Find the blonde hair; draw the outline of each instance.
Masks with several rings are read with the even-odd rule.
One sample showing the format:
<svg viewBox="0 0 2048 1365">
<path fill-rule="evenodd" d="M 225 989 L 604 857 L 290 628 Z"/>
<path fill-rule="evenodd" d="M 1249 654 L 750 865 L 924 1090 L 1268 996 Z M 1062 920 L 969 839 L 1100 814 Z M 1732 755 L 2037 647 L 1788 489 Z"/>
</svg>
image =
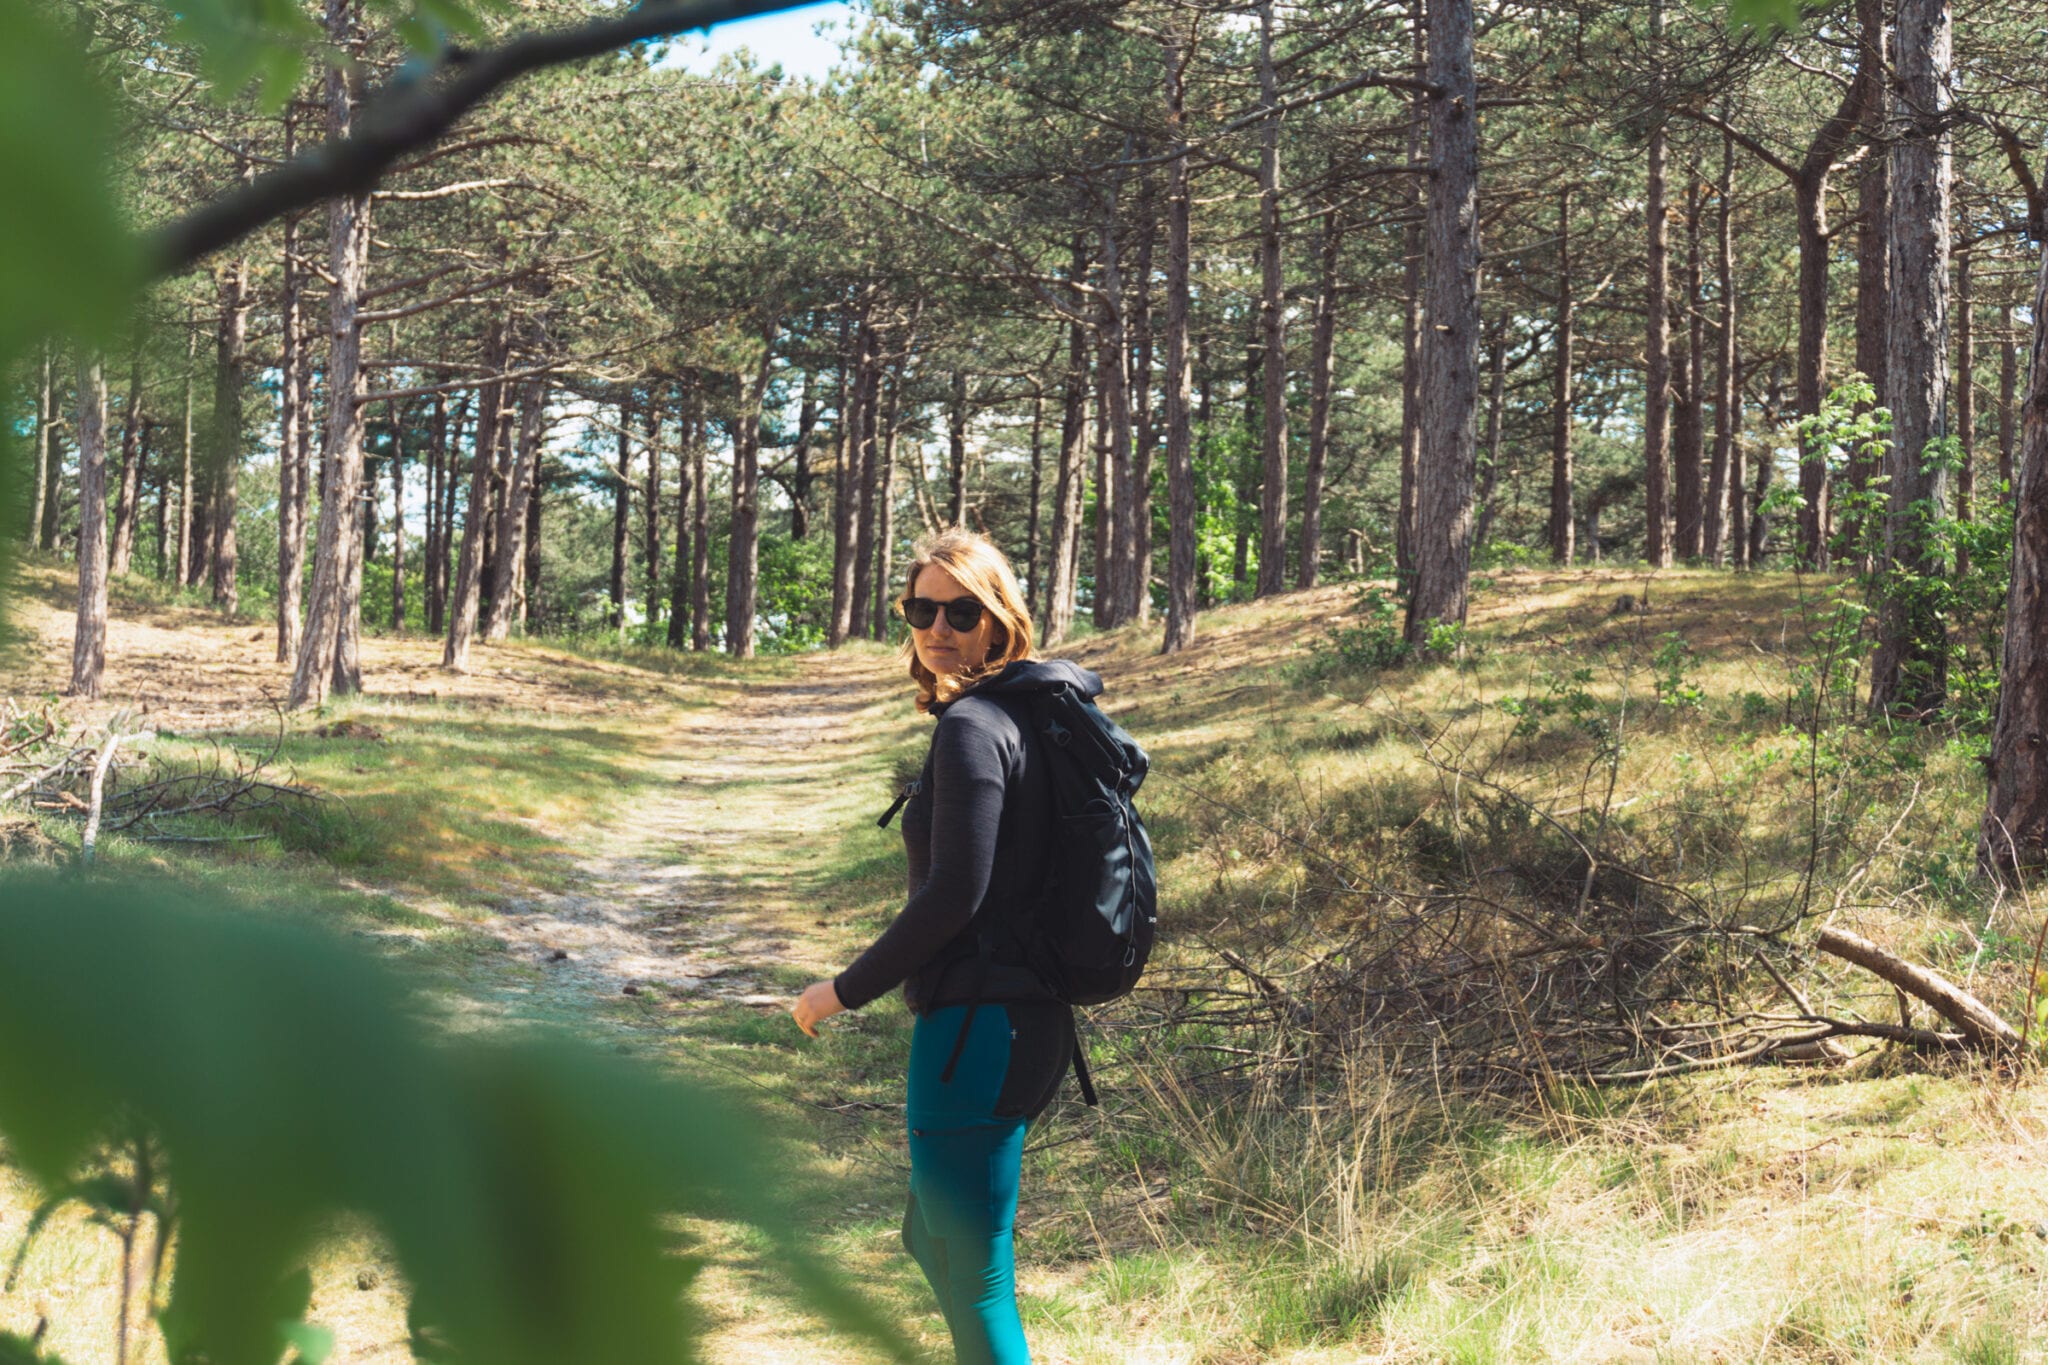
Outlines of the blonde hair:
<svg viewBox="0 0 2048 1365">
<path fill-rule="evenodd" d="M 924 713 L 935 703 L 950 703 L 981 680 L 1000 671 L 1011 662 L 1031 657 L 1034 628 L 1013 568 L 1001 551 L 983 536 L 957 525 L 924 539 L 915 548 L 899 605 L 916 594 L 917 579 L 924 568 L 936 564 L 952 575 L 991 615 L 994 624 L 988 656 L 979 667 L 941 678 L 921 665 L 913 641 L 906 639 L 904 650 L 910 676 L 917 686 L 916 708 Z"/>
</svg>

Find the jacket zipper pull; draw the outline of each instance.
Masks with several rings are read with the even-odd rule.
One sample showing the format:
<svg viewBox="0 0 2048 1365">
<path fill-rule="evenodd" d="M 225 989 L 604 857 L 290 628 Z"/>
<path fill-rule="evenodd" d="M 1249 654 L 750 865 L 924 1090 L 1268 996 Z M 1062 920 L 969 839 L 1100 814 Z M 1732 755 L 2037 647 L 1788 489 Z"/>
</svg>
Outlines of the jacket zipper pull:
<svg viewBox="0 0 2048 1365">
<path fill-rule="evenodd" d="M 877 821 L 877 827 L 886 828 L 906 802 L 921 790 L 921 778 L 907 784 L 901 789 L 893 802 Z"/>
</svg>

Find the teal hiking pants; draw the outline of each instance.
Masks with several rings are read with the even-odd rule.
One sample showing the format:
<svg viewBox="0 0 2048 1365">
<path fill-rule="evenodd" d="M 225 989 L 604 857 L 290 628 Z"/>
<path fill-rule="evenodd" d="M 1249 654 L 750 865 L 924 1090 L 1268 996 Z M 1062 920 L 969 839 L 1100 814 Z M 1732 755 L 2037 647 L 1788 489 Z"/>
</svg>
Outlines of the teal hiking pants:
<svg viewBox="0 0 2048 1365">
<path fill-rule="evenodd" d="M 910 1194 L 902 1233 L 905 1245 L 930 1282 L 953 1338 L 957 1365 L 1028 1365 L 1030 1357 L 1017 1310 L 1014 1285 L 1013 1232 L 1025 1129 L 1056 1095 L 1073 1049 L 1072 1012 L 1056 1002 L 1022 1004 L 986 1003 L 975 1009 L 950 1082 L 941 1078 L 970 1010 L 964 1005 L 948 1006 L 918 1017 L 913 1028 L 906 1111 L 911 1159 Z"/>
</svg>

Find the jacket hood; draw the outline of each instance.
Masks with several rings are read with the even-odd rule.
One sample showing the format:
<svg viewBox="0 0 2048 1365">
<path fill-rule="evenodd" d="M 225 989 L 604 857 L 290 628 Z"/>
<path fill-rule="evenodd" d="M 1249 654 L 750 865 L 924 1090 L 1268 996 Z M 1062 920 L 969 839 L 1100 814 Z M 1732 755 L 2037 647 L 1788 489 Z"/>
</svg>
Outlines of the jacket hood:
<svg viewBox="0 0 2048 1365">
<path fill-rule="evenodd" d="M 1104 691 L 1100 675 L 1067 660 L 1057 659 L 1015 660 L 997 674 L 977 684 L 969 693 L 1018 693 L 1045 690 L 1060 686 L 1072 687 L 1091 701 Z"/>
</svg>

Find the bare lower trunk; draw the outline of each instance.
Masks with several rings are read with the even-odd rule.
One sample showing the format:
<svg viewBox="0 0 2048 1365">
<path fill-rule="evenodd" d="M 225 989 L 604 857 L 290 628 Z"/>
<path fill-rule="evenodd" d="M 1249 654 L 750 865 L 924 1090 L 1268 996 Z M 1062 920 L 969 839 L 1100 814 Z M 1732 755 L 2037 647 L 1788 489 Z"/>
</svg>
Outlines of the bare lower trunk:
<svg viewBox="0 0 2048 1365">
<path fill-rule="evenodd" d="M 1553 369 L 1551 474 L 1548 531 L 1548 543 L 1553 564 L 1571 565 L 1575 553 L 1574 534 L 1575 530 L 1572 453 L 1573 360 L 1576 303 L 1572 270 L 1569 187 L 1558 192 L 1558 296 Z"/>
<path fill-rule="evenodd" d="M 284 228 L 280 330 L 280 413 L 278 463 L 279 469 L 277 635 L 276 661 L 283 664 L 294 660 L 299 646 L 307 513 L 308 509 L 306 451 L 300 430 L 308 420 L 308 395 L 303 391 L 301 357 L 302 295 L 298 265 L 298 218 L 288 218 Z M 287 118 L 287 155 L 292 145 L 294 121 Z"/>
<path fill-rule="evenodd" d="M 1315 587 L 1319 581 L 1321 548 L 1321 516 L 1329 449 L 1331 394 L 1333 383 L 1340 240 L 1335 211 L 1324 212 L 1319 227 L 1319 271 L 1313 323 L 1309 378 L 1310 396 L 1310 421 L 1308 462 L 1305 474 L 1301 535 L 1296 586 L 1303 589 Z"/>
<path fill-rule="evenodd" d="M 2043 257 L 2034 294 L 2031 362 L 2014 501 L 2012 576 L 2008 595 L 1998 709 L 1988 766 L 1989 792 L 1979 840 L 1980 861 L 1996 872 L 2038 867 L 2048 859 L 2048 257 Z"/>
<path fill-rule="evenodd" d="M 900 406 L 915 331 L 907 335 L 888 385 L 888 397 L 880 416 L 879 474 L 876 518 L 875 572 L 872 633 L 876 640 L 887 641 L 893 592 L 894 543 L 896 532 L 894 515 L 896 455 Z"/>
<path fill-rule="evenodd" d="M 610 623 L 613 628 L 623 630 L 626 589 L 632 482 L 632 450 L 633 392 L 629 383 L 620 399 L 617 438 L 617 455 L 615 475 L 611 572 L 609 582 Z"/>
<path fill-rule="evenodd" d="M 1427 321 L 1421 354 L 1423 435 L 1420 452 L 1415 585 L 1407 607 L 1406 636 L 1412 646 L 1426 645 L 1433 625 L 1465 621 L 1471 548 L 1477 380 L 1479 254 L 1477 100 L 1473 60 L 1473 13 L 1471 0 L 1428 0 L 1430 74 L 1438 89 L 1431 95 L 1431 156 L 1436 169 L 1429 186 L 1429 256 Z"/>
<path fill-rule="evenodd" d="M 109 555 L 109 577 L 124 577 L 130 573 L 136 521 L 139 515 L 141 484 L 141 354 L 139 343 L 131 362 L 131 377 L 123 411 L 121 442 L 121 466 L 117 483 Z"/>
<path fill-rule="evenodd" d="M 1288 495 L 1288 417 L 1286 399 L 1286 315 L 1280 229 L 1280 115 L 1274 112 L 1262 121 L 1259 206 L 1261 285 L 1259 313 L 1262 353 L 1262 482 L 1260 498 L 1260 557 L 1255 596 L 1282 591 L 1286 585 Z M 1259 77 L 1261 105 L 1270 110 L 1278 105 L 1278 85 L 1273 60 L 1273 0 L 1263 0 L 1259 7 L 1260 35 Z"/>
<path fill-rule="evenodd" d="M 644 611 L 646 620 L 651 624 L 658 621 L 660 613 L 661 521 L 660 496 L 660 438 L 663 421 L 662 385 L 650 384 L 643 428 L 646 462 L 646 473 L 643 497 L 643 533 Z"/>
<path fill-rule="evenodd" d="M 1062 642 L 1071 630 L 1076 598 L 1076 565 L 1080 527 L 1081 486 L 1084 478 L 1088 439 L 1088 374 L 1086 334 L 1080 322 L 1071 322 L 1068 329 L 1068 359 L 1065 377 L 1059 466 L 1056 481 L 1052 535 L 1049 558 L 1044 643 L 1049 647 Z M 1073 277 L 1078 279 L 1086 267 L 1082 250 L 1077 243 L 1073 255 Z"/>
<path fill-rule="evenodd" d="M 226 267 L 221 281 L 215 400 L 209 476 L 211 495 L 208 517 L 211 536 L 210 563 L 213 604 L 231 615 L 239 607 L 238 558 L 236 531 L 243 422 L 243 400 L 249 296 L 247 260 L 238 258 Z"/>
<path fill-rule="evenodd" d="M 856 392 L 863 411 L 859 429 L 862 436 L 853 472 L 857 484 L 854 514 L 854 570 L 848 628 L 850 634 L 866 634 L 875 581 L 875 558 L 879 432 L 882 344 L 879 327 L 871 325 L 862 332 L 860 378 Z"/>
<path fill-rule="evenodd" d="M 1166 335 L 1163 399 L 1169 501 L 1168 602 L 1162 653 L 1176 653 L 1193 644 L 1198 600 L 1197 519 L 1199 515 L 1192 462 L 1193 443 L 1190 416 L 1190 306 L 1191 240 L 1189 175 L 1185 156 L 1177 156 L 1170 162 L 1167 201 L 1167 261 L 1165 287 Z M 1168 132 L 1177 150 L 1186 148 L 1185 96 L 1187 67 L 1193 56 L 1192 37 L 1185 43 L 1170 43 L 1165 52 Z"/>
<path fill-rule="evenodd" d="M 1798 283 L 1799 325 L 1797 348 L 1796 414 L 1801 418 L 1818 413 L 1823 398 L 1827 312 L 1828 245 L 1824 180 L 1795 183 L 1800 258 Z M 1828 561 L 1829 489 L 1825 461 L 1807 458 L 1802 451 L 1799 469 L 1801 504 L 1798 516 L 1797 560 L 1805 566 L 1825 567 Z"/>
<path fill-rule="evenodd" d="M 700 438 L 691 453 L 692 491 L 691 647 L 694 652 L 704 652 L 710 648 L 710 526 L 707 490 L 707 452 L 700 421 Z"/>
<path fill-rule="evenodd" d="M 1866 101 L 1860 116 L 1860 137 L 1870 149 L 1858 180 L 1857 277 L 1855 336 L 1856 368 L 1869 382 L 1880 403 L 1888 389 L 1886 336 L 1889 257 L 1886 241 L 1889 194 L 1888 157 L 1885 151 L 1887 111 L 1881 94 Z M 1885 20 L 1886 0 L 1858 0 L 1859 64 L 1882 71 L 1888 51 Z M 1882 456 L 1868 456 L 1861 449 L 1852 452 L 1846 473 L 1851 487 L 1860 494 L 1868 489 L 1873 476 L 1882 471 Z M 1870 561 L 1864 548 L 1871 537 L 1862 526 L 1850 522 L 1842 527 L 1842 540 L 1857 549 L 1859 571 L 1867 571 Z"/>
<path fill-rule="evenodd" d="M 403 413 L 394 413 L 394 447 L 391 465 L 393 505 L 392 536 L 393 594 L 390 627 L 394 632 L 403 629 L 405 622 L 405 589 L 406 573 L 404 511 L 405 420 Z"/>
<path fill-rule="evenodd" d="M 1740 438 L 1743 419 L 1742 387 L 1739 351 L 1730 346 L 1732 372 L 1730 379 L 1728 417 L 1730 451 L 1729 476 L 1729 556 L 1736 568 L 1745 569 L 1751 566 L 1749 503 L 1746 485 L 1746 461 Z"/>
<path fill-rule="evenodd" d="M 1157 434 L 1152 406 L 1154 355 L 1154 328 L 1151 298 L 1153 259 L 1159 217 L 1150 172 L 1142 179 L 1137 200 L 1139 233 L 1136 258 L 1129 283 L 1132 367 L 1129 383 L 1133 438 L 1124 484 L 1119 488 L 1118 555 L 1123 562 L 1121 620 L 1143 624 L 1151 619 L 1152 532 L 1151 473 Z M 1142 155 L 1146 145 L 1141 141 L 1137 149 Z"/>
<path fill-rule="evenodd" d="M 966 475 L 967 377 L 964 371 L 955 371 L 952 378 L 952 395 L 948 410 L 948 479 L 949 499 L 948 524 L 955 526 L 963 525 L 966 517 Z"/>
<path fill-rule="evenodd" d="M 26 537 L 28 543 L 39 550 L 50 548 L 43 533 L 46 503 L 54 498 L 55 489 L 50 470 L 51 430 L 54 420 L 51 346 L 46 342 L 41 348 L 39 384 L 37 391 L 32 502 Z"/>
<path fill-rule="evenodd" d="M 370 240 L 370 199 L 365 195 L 337 197 L 329 205 L 330 357 L 327 373 L 328 416 L 323 454 L 325 472 L 312 585 L 301 646 L 288 699 L 290 707 L 324 704 L 338 671 L 346 677 L 348 648 L 360 603 L 360 543 L 356 513 L 361 492 L 363 422 L 359 327 L 356 318 L 365 278 Z M 344 138 L 351 127 L 354 103 L 347 72 L 333 67 L 326 76 L 328 138 Z M 326 31 L 337 49 L 351 50 L 358 39 L 353 0 L 326 0 Z"/>
<path fill-rule="evenodd" d="M 1030 483 L 1024 571 L 1027 608 L 1036 621 L 1044 621 L 1044 610 L 1042 605 L 1043 575 L 1041 560 L 1041 507 L 1043 495 L 1043 427 L 1044 393 L 1042 382 L 1034 378 L 1033 410 L 1030 443 Z"/>
<path fill-rule="evenodd" d="M 1662 50 L 1665 21 L 1664 0 L 1651 0 L 1651 38 L 1658 66 L 1648 147 L 1645 257 L 1647 330 L 1645 344 L 1644 444 L 1646 536 L 1644 557 L 1652 568 L 1668 567 L 1672 561 L 1670 517 L 1669 421 L 1670 385 L 1667 204 L 1668 135 L 1662 103 Z"/>
<path fill-rule="evenodd" d="M 1489 376 L 1487 417 L 1482 445 L 1487 456 L 1484 476 L 1480 480 L 1472 544 L 1477 547 L 1486 544 L 1490 536 L 1503 457 L 1503 415 L 1505 396 L 1506 319 L 1502 318 L 1496 325 L 1489 345 L 1487 366 Z"/>
<path fill-rule="evenodd" d="M 1097 434 L 1098 454 L 1096 475 L 1095 576 L 1092 621 L 1099 630 L 1124 624 L 1123 608 L 1130 597 L 1125 583 L 1131 566 L 1117 532 L 1125 513 L 1121 498 L 1128 489 L 1132 441 L 1128 336 L 1125 319 L 1125 291 L 1117 235 L 1119 176 L 1105 198 L 1101 224 L 1101 288 L 1096 365 L 1099 417 Z"/>
<path fill-rule="evenodd" d="M 758 604 L 759 440 L 763 400 L 772 371 L 775 338 L 780 325 L 780 310 L 774 310 L 767 316 L 759 338 L 761 353 L 752 377 L 742 385 L 734 426 L 734 466 L 727 583 L 726 640 L 728 652 L 736 658 L 751 658 L 754 653 L 754 624 Z"/>
<path fill-rule="evenodd" d="M 1734 168 L 1732 139 L 1723 138 L 1722 175 L 1716 193 L 1719 204 L 1717 219 L 1717 290 L 1720 308 L 1716 331 L 1715 424 L 1703 524 L 1703 555 L 1717 567 L 1726 564 L 1729 485 L 1736 427 L 1731 409 L 1737 401 L 1735 374 L 1736 314 L 1734 291 L 1732 243 L 1732 208 Z"/>
<path fill-rule="evenodd" d="M 1958 258 L 1956 277 L 1956 331 L 1957 337 L 1956 418 L 1960 449 L 1960 462 L 1956 471 L 1956 519 L 1966 523 L 1974 519 L 1974 468 L 1976 416 L 1974 370 L 1974 334 L 1972 314 L 1972 257 L 1966 253 Z M 1968 575 L 1970 567 L 1967 551 L 1958 549 L 1954 571 L 1958 580 Z"/>
<path fill-rule="evenodd" d="M 1674 418 L 1674 480 L 1676 496 L 1676 556 L 1692 563 L 1702 557 L 1704 538 L 1705 441 L 1704 436 L 1706 374 L 1704 315 L 1701 305 L 1702 264 L 1700 227 L 1701 197 L 1696 176 L 1691 176 L 1686 195 L 1687 256 L 1680 308 L 1685 334 L 1683 378 L 1678 381 Z"/>
<path fill-rule="evenodd" d="M 522 381 L 519 390 L 519 426 L 506 502 L 498 520 L 497 542 L 498 554 L 484 639 L 491 642 L 507 640 L 516 610 L 520 578 L 524 571 L 529 501 L 533 496 L 540 455 L 540 439 L 545 403 L 545 386 L 538 378 Z"/>
<path fill-rule="evenodd" d="M 854 608 L 855 540 L 857 533 L 857 491 L 854 477 L 861 440 L 859 429 L 865 410 L 857 395 L 861 380 L 858 358 L 866 323 L 863 317 L 857 324 L 843 315 L 841 324 L 840 371 L 833 509 L 834 551 L 831 614 L 827 629 L 827 645 L 835 649 L 851 635 Z"/>
<path fill-rule="evenodd" d="M 2001 310 L 2001 354 L 1999 412 L 1999 461 L 2001 482 L 2009 491 L 2015 489 L 2015 399 L 2017 388 L 2017 350 L 2011 306 L 2007 305 Z"/>
<path fill-rule="evenodd" d="M 1947 572 L 1931 520 L 1944 506 L 1946 475 L 1941 458 L 1930 458 L 1929 446 L 1946 435 L 1950 218 L 1950 150 L 1944 121 L 1948 100 L 1952 24 L 1947 0 L 1900 0 L 1896 33 L 1897 101 L 1893 123 L 1903 132 L 1892 145 L 1889 225 L 1890 273 L 1886 404 L 1893 416 L 1884 565 L 1894 575 L 1881 607 L 1878 648 L 1872 664 L 1872 710 L 1929 716 L 1945 700 L 1947 663 L 1944 625 L 1928 584 Z"/>
<path fill-rule="evenodd" d="M 496 380 L 488 380 L 480 386 L 478 418 L 473 439 L 472 472 L 459 559 L 450 604 L 443 668 L 466 673 L 470 649 L 478 622 L 485 539 L 492 511 L 490 493 L 494 459 L 494 443 L 505 386 Z M 486 375 L 501 373 L 507 362 L 504 322 L 494 320 L 486 336 L 483 359 Z"/>
<path fill-rule="evenodd" d="M 177 532 L 176 571 L 173 581 L 181 587 L 191 582 L 192 545 L 194 528 L 193 501 L 195 490 L 195 454 L 194 393 L 197 339 L 196 318 L 188 308 L 187 327 L 188 351 L 184 376 L 180 470 L 179 518 Z"/>
<path fill-rule="evenodd" d="M 99 697 L 104 669 L 108 606 L 106 425 L 107 397 L 101 361 L 94 355 L 81 364 L 77 384 L 77 436 L 79 451 L 79 486 L 78 595 L 69 694 L 85 698 Z"/>
<path fill-rule="evenodd" d="M 1419 453 L 1422 436 L 1421 361 L 1423 334 L 1423 283 L 1425 248 L 1425 177 L 1411 174 L 1406 179 L 1408 221 L 1403 238 L 1403 333 L 1402 420 L 1395 535 L 1397 580 L 1403 592 L 1411 591 L 1414 577 Z M 1414 97 L 1408 127 L 1406 165 L 1419 165 L 1424 161 L 1430 104 L 1428 95 L 1418 92 Z M 1422 70 L 1427 62 L 1423 0 L 1410 0 L 1411 42 L 1414 68 Z"/>
<path fill-rule="evenodd" d="M 667 648 L 681 650 L 688 644 L 690 615 L 692 525 L 694 513 L 692 494 L 692 456 L 704 439 L 703 399 L 700 385 L 686 377 L 685 408 L 679 423 L 678 442 L 678 483 L 675 552 L 670 587 L 670 609 L 665 641 Z M 808 413 L 811 406 L 808 393 L 804 402 Z"/>
</svg>

